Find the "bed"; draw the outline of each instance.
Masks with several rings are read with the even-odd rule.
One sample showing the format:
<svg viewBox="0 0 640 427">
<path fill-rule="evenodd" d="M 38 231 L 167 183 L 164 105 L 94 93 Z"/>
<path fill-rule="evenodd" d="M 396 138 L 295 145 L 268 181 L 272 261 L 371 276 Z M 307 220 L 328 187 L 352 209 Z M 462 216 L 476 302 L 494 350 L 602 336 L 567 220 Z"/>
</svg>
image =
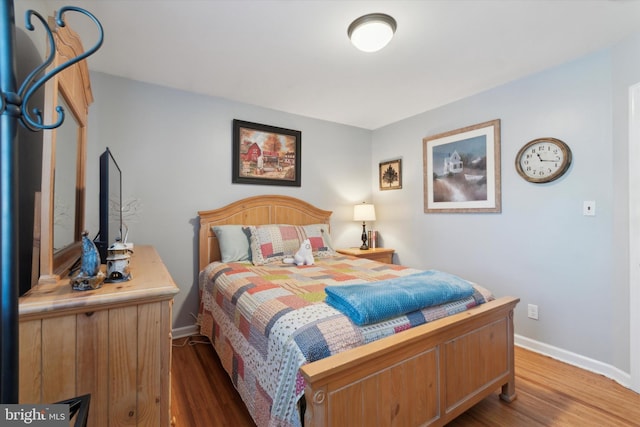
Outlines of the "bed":
<svg viewBox="0 0 640 427">
<path fill-rule="evenodd" d="M 475 285 L 473 295 L 464 308 L 451 302 L 417 314 L 426 321 L 410 328 L 403 324 L 393 333 L 374 340 L 366 337 L 363 344 L 332 351 L 302 351 L 307 360 L 301 357 L 299 348 L 267 355 L 267 346 L 279 348 L 301 339 L 304 327 L 296 328 L 294 338 L 283 338 L 281 329 L 287 329 L 277 320 L 264 319 L 264 328 L 269 328 L 272 335 L 280 336 L 280 344 L 264 344 L 261 348 L 246 344 L 251 329 L 243 319 L 242 310 L 232 307 L 233 300 L 247 290 L 246 285 L 232 285 L 223 275 L 243 277 L 250 282 L 262 284 L 260 296 L 282 291 L 256 277 L 268 264 L 252 268 L 248 262 L 221 263 L 223 256 L 214 227 L 239 225 L 258 226 L 277 224 L 320 228 L 320 232 L 329 232 L 331 213 L 292 197 L 275 195 L 245 198 L 219 209 L 200 211 L 199 247 L 200 299 L 199 321 L 201 332 L 211 340 L 222 363 L 258 425 L 304 426 L 390 425 L 444 425 L 484 398 L 500 389 L 499 398 L 508 402 L 515 400 L 513 337 L 513 309 L 520 300 L 513 297 L 494 298 L 480 286 Z M 337 267 L 346 278 L 370 274 L 374 280 L 413 273 L 413 269 L 330 253 L 326 256 L 315 256 L 316 265 L 299 267 L 272 262 L 280 271 L 266 273 L 286 284 L 284 288 L 296 287 L 285 273 L 299 274 L 306 300 L 312 302 L 305 309 L 329 313 L 330 331 L 337 331 L 336 321 L 355 335 L 364 335 L 341 314 L 319 300 L 322 289 L 313 286 L 305 287 L 308 276 L 327 277 L 326 271 Z M 267 358 L 288 361 L 285 368 L 273 368 L 273 359 L 267 367 L 253 360 L 256 352 Z M 300 398 L 291 409 L 291 397 L 271 399 L 274 395 L 292 393 Z M 417 316 L 412 312 L 398 322 L 410 323 Z M 212 292 L 214 276 L 224 289 Z M 296 313 L 296 303 L 279 313 Z M 279 377 L 276 385 L 267 384 L 269 377 Z M 430 320 L 431 310 L 439 312 L 437 320 Z M 295 299 L 279 296 L 286 303 Z M 282 373 L 293 370 L 293 378 Z"/>
</svg>

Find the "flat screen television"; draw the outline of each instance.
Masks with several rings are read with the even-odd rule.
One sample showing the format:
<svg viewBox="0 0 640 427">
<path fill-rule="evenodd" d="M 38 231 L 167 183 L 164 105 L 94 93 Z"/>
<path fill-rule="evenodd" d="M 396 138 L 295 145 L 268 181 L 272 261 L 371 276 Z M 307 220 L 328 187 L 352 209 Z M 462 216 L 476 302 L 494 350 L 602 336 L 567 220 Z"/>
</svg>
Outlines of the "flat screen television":
<svg viewBox="0 0 640 427">
<path fill-rule="evenodd" d="M 99 169 L 100 173 L 99 194 L 99 233 L 94 241 L 100 254 L 102 264 L 106 264 L 107 250 L 110 246 L 118 240 L 123 240 L 122 201 L 122 175 L 121 170 L 108 146 L 100 157 L 100 164 Z"/>
</svg>

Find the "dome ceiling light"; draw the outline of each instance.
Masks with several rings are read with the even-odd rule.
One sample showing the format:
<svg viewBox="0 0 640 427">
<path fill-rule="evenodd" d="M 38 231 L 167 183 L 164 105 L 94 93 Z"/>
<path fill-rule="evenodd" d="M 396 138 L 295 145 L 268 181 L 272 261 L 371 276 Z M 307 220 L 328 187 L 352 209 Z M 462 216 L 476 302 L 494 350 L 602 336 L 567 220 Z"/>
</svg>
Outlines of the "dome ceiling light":
<svg viewBox="0 0 640 427">
<path fill-rule="evenodd" d="M 375 52 L 383 48 L 389 43 L 393 36 L 397 27 L 397 24 L 394 18 L 388 15 L 380 13 L 373 13 L 359 17 L 350 24 L 348 28 L 348 36 L 355 47 L 364 52 Z"/>
</svg>

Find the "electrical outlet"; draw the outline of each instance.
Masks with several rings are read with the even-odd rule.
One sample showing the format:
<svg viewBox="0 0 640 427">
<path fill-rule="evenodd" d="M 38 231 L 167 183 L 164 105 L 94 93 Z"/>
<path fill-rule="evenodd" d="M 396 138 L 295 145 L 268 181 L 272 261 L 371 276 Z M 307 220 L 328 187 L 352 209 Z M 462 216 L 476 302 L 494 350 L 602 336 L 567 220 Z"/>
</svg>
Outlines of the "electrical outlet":
<svg viewBox="0 0 640 427">
<path fill-rule="evenodd" d="M 538 306 L 533 304 L 528 304 L 528 317 L 535 320 L 538 320 Z"/>
</svg>

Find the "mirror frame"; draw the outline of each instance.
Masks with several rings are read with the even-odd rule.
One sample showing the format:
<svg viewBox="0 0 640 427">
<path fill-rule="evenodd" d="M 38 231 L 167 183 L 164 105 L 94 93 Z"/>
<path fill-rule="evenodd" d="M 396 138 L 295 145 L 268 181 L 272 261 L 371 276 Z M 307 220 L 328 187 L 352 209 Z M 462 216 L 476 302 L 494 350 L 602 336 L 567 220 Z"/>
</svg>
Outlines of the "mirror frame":
<svg viewBox="0 0 640 427">
<path fill-rule="evenodd" d="M 84 228 L 85 206 L 85 187 L 88 108 L 93 101 L 88 68 L 86 60 L 82 60 L 60 72 L 45 84 L 44 115 L 44 123 L 55 123 L 58 119 L 56 108 L 59 104 L 58 97 L 63 96 L 71 111 L 65 111 L 65 120 L 74 118 L 78 127 L 77 134 L 76 180 L 75 203 L 74 242 L 64 248 L 54 252 L 53 244 L 56 148 L 56 129 L 43 132 L 43 146 L 40 229 L 40 267 L 39 282 L 55 282 L 68 273 L 71 267 L 81 256 L 81 239 Z M 49 25 L 52 30 L 56 48 L 55 57 L 49 69 L 53 69 L 61 64 L 82 54 L 84 50 L 79 35 L 67 25 L 58 28 L 53 17 L 49 17 Z"/>
</svg>

